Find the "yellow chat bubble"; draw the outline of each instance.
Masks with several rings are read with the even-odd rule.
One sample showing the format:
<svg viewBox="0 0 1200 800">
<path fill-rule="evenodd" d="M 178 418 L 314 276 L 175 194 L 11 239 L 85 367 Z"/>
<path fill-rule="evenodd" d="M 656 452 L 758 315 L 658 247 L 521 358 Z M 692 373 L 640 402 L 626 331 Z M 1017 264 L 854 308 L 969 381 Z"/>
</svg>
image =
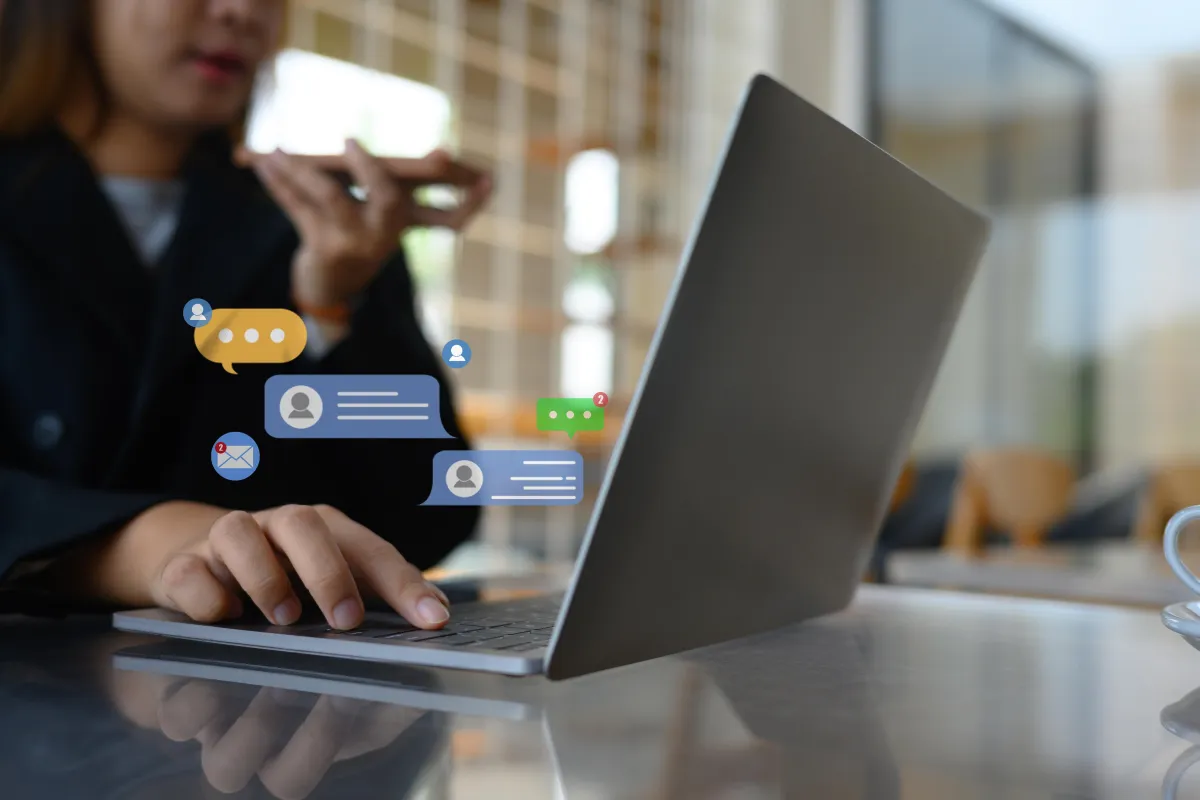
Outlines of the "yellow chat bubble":
<svg viewBox="0 0 1200 800">
<path fill-rule="evenodd" d="M 194 330 L 194 339 L 197 349 L 205 359 L 222 365 L 227 372 L 236 374 L 233 364 L 270 363 L 284 363 L 292 361 L 302 353 L 307 343 L 307 330 L 301 317 L 288 309 L 213 309 L 209 323 Z"/>
</svg>

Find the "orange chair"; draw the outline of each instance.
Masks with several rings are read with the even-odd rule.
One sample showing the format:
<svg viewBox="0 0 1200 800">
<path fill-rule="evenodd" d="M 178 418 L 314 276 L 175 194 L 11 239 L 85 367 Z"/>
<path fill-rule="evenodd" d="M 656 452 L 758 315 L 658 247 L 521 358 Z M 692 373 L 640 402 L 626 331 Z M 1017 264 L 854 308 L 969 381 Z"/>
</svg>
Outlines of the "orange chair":
<svg viewBox="0 0 1200 800">
<path fill-rule="evenodd" d="M 895 486 L 889 505 L 889 513 L 896 511 L 906 501 L 913 491 L 916 480 L 916 469 L 913 461 L 907 461 L 904 466 Z"/>
<path fill-rule="evenodd" d="M 1166 522 L 1173 514 L 1185 507 L 1200 503 L 1200 463 L 1177 463 L 1159 467 L 1151 475 L 1141 495 L 1134 530 L 1135 540 L 1150 543 L 1161 543 Z"/>
<path fill-rule="evenodd" d="M 949 521 L 943 545 L 946 549 L 969 553 L 982 549 L 986 532 L 990 529 L 1006 530 L 1018 546 L 1027 547 L 1039 545 L 1050 527 L 1065 516 L 1073 499 L 1076 476 L 1072 466 L 1058 457 L 1032 449 L 1010 448 L 969 453 L 964 460 L 953 498 Z"/>
</svg>

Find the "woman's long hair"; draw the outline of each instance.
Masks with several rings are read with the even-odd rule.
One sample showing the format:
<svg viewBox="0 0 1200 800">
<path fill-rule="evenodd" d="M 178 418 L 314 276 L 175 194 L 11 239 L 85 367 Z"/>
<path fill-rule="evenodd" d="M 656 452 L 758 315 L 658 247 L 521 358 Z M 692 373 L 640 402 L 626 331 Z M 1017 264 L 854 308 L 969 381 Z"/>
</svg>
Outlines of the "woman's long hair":
<svg viewBox="0 0 1200 800">
<path fill-rule="evenodd" d="M 92 80 L 100 111 L 97 124 L 101 123 L 108 104 L 108 95 L 101 78 L 92 35 L 92 0 L 0 0 L 0 136 L 19 136 L 52 124 L 75 80 L 82 75 Z"/>
<path fill-rule="evenodd" d="M 22 136 L 53 124 L 76 81 L 82 78 L 91 83 L 98 110 L 92 133 L 99 133 L 111 108 L 111 96 L 104 82 L 93 38 L 93 0 L 0 0 L 0 138 Z M 230 127 L 231 140 L 240 141 L 246 122 L 245 114 Z M 286 37 L 286 25 L 280 36 Z"/>
</svg>

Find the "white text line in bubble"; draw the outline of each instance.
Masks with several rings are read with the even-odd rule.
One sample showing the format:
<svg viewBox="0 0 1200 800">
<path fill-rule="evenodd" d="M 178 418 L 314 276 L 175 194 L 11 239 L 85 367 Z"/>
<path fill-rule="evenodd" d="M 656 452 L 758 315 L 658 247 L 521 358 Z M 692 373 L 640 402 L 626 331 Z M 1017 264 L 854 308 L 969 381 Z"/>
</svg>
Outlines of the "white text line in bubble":
<svg viewBox="0 0 1200 800">
<path fill-rule="evenodd" d="M 573 501 L 578 498 L 575 496 L 543 496 L 521 495 L 519 496 L 491 496 L 491 500 L 513 500 L 562 501 Z"/>
<path fill-rule="evenodd" d="M 337 396 L 362 397 L 397 397 L 400 392 L 392 391 L 338 391 Z"/>
<path fill-rule="evenodd" d="M 574 461 L 522 461 L 524 465 L 575 465 L 578 463 Z"/>
<path fill-rule="evenodd" d="M 516 481 L 560 481 L 565 479 L 561 476 L 533 476 L 523 477 L 517 476 L 510 479 Z"/>
<path fill-rule="evenodd" d="M 426 421 L 431 418 L 427 416 L 373 415 L 338 415 L 337 420 L 370 421 Z"/>
<path fill-rule="evenodd" d="M 429 408 L 429 403 L 338 403 L 337 408 Z"/>
<path fill-rule="evenodd" d="M 576 479 L 576 477 L 575 476 L 571 476 L 566 479 L 569 481 L 575 481 Z"/>
</svg>

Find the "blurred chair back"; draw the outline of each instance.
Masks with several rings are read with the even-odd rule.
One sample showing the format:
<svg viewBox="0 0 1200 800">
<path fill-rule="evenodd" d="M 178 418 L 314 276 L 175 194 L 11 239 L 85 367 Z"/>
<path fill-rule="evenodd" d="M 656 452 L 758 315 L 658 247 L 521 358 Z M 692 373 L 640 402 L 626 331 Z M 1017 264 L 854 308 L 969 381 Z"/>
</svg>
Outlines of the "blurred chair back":
<svg viewBox="0 0 1200 800">
<path fill-rule="evenodd" d="M 905 462 L 904 466 L 895 486 L 889 505 L 889 513 L 893 512 L 903 505 L 912 494 L 916 480 L 916 469 L 914 464 L 911 460 Z"/>
<path fill-rule="evenodd" d="M 1018 546 L 1035 546 L 1041 543 L 1050 527 L 1065 516 L 1072 503 L 1076 477 L 1073 466 L 1058 457 L 1037 450 L 1014 448 L 972 452 L 966 456 L 955 489 L 944 545 L 948 549 L 969 552 L 980 550 L 990 529 L 1006 532 Z"/>
<path fill-rule="evenodd" d="M 1200 504 L 1200 463 L 1177 463 L 1158 467 L 1152 472 L 1143 489 L 1139 502 L 1134 534 L 1136 540 L 1154 543 L 1161 542 L 1166 521 L 1176 512 L 1188 506 Z"/>
</svg>

